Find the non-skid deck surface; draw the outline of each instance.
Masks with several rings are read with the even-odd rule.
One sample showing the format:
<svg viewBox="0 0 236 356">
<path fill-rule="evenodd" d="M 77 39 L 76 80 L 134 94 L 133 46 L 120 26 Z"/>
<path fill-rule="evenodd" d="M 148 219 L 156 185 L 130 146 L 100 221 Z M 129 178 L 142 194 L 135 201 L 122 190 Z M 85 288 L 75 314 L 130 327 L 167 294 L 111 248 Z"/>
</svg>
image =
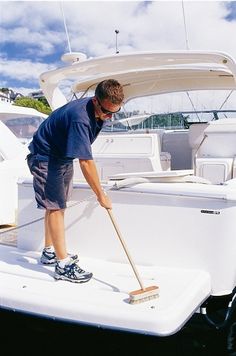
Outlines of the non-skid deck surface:
<svg viewBox="0 0 236 356">
<path fill-rule="evenodd" d="M 0 296 L 1 306 L 32 313 L 40 314 L 44 316 L 74 321 L 80 323 L 88 323 L 94 325 L 159 335 L 168 335 L 177 331 L 188 319 L 201 303 L 210 293 L 210 278 L 208 274 L 202 271 L 196 270 L 172 269 L 155 266 L 137 266 L 145 286 L 158 285 L 160 289 L 159 298 L 146 302 L 133 305 L 128 303 L 128 292 L 140 288 L 131 268 L 128 264 L 124 264 L 81 257 L 80 262 L 81 267 L 89 271 L 93 272 L 94 276 L 88 283 L 78 284 L 62 281 L 55 281 L 53 277 L 54 267 L 44 266 L 39 263 L 40 254 L 36 252 L 30 252 L 7 246 L 0 246 Z"/>
</svg>

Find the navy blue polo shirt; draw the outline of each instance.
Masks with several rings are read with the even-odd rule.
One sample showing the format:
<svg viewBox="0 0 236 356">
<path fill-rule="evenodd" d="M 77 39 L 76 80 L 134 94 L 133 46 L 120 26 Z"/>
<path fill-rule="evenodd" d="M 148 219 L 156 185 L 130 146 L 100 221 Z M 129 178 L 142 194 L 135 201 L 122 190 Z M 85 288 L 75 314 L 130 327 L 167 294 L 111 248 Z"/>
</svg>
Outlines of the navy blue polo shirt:
<svg viewBox="0 0 236 356">
<path fill-rule="evenodd" d="M 95 140 L 103 125 L 103 121 L 95 118 L 94 106 L 93 105 L 92 98 L 82 98 L 68 103 L 52 112 L 47 119 L 43 121 L 34 135 L 29 147 L 30 152 L 37 155 L 43 159 L 48 160 L 49 157 L 66 161 L 71 161 L 75 158 L 84 159 L 93 159 L 92 154 L 91 145 Z"/>
</svg>

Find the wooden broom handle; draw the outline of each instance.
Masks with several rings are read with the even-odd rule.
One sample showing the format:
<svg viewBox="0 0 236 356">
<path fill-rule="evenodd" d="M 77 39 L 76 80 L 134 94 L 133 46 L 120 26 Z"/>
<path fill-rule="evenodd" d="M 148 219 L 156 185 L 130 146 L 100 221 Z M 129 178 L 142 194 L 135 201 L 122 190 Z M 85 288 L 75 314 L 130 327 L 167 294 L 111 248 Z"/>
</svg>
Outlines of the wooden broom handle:
<svg viewBox="0 0 236 356">
<path fill-rule="evenodd" d="M 112 209 L 107 209 L 107 211 L 109 215 L 113 225 L 116 231 L 118 237 L 122 245 L 128 259 L 136 277 L 140 286 L 142 290 L 145 290 L 144 286 L 142 282 L 138 272 L 135 266 L 129 253 L 126 245 L 125 242 L 122 237 L 119 229 L 115 221 L 112 211 Z"/>
</svg>

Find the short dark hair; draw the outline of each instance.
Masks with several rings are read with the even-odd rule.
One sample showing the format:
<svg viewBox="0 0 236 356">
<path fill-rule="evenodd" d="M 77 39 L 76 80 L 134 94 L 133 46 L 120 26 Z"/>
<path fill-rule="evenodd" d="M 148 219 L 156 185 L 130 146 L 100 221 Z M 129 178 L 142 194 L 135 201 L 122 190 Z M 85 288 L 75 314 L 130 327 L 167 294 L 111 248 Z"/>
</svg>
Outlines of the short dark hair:
<svg viewBox="0 0 236 356">
<path fill-rule="evenodd" d="M 108 80 L 104 80 L 97 85 L 95 92 L 95 96 L 99 98 L 101 101 L 105 99 L 109 99 L 113 104 L 121 104 L 124 98 L 123 88 L 120 83 L 116 80 L 112 79 L 106 79 Z"/>
</svg>

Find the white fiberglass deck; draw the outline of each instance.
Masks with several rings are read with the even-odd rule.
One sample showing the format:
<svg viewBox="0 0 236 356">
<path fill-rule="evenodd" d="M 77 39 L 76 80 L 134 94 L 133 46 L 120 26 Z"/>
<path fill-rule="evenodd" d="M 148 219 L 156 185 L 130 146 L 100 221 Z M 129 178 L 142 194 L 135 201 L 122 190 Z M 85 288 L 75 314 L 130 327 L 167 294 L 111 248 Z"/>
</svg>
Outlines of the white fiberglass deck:
<svg viewBox="0 0 236 356">
<path fill-rule="evenodd" d="M 160 289 L 159 298 L 143 303 L 132 305 L 127 302 L 129 292 L 140 288 L 133 274 L 131 267 L 127 264 L 109 262 L 81 257 L 80 262 L 82 267 L 93 272 L 94 276 L 90 282 L 83 284 L 77 284 L 61 281 L 55 281 L 53 277 L 54 268 L 39 264 L 39 252 L 27 252 L 14 247 L 6 246 L 0 246 L 0 274 L 1 306 L 20 311 L 39 314 L 48 317 L 105 327 L 164 336 L 174 333 L 185 323 L 198 307 L 210 294 L 210 278 L 207 272 L 197 270 L 173 269 L 154 266 L 137 266 L 142 277 L 145 286 L 158 285 Z"/>
</svg>

